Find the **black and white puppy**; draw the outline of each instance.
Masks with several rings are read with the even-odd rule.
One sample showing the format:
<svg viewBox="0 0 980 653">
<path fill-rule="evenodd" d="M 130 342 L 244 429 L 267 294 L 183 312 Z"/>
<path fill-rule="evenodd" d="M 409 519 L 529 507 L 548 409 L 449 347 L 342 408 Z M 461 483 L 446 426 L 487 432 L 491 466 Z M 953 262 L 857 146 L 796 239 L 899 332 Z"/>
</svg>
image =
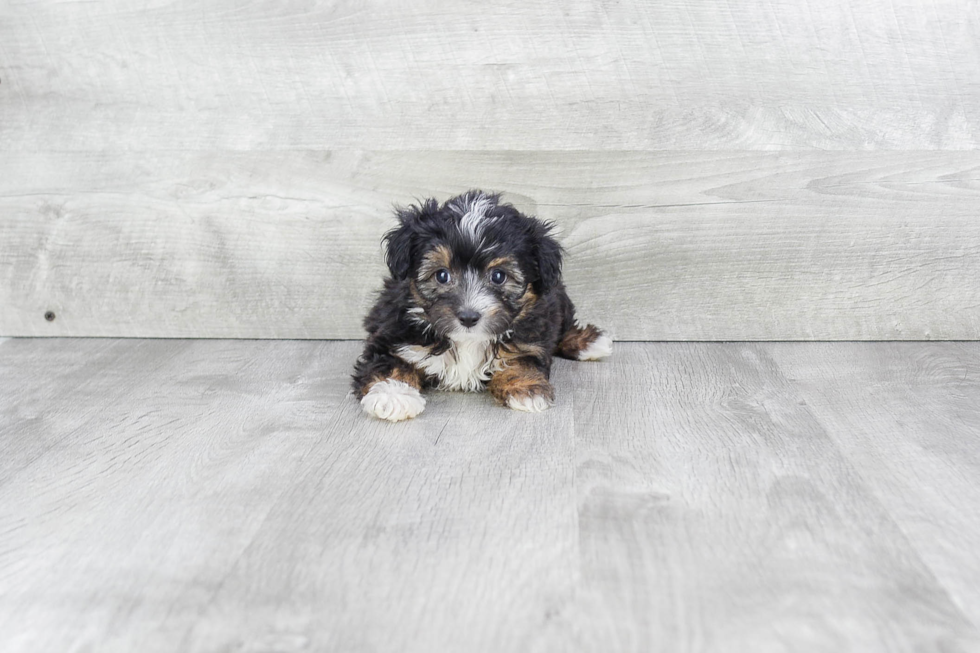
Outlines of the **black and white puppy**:
<svg viewBox="0 0 980 653">
<path fill-rule="evenodd" d="M 394 421 L 415 417 L 426 407 L 422 389 L 488 391 L 500 404 L 522 411 L 543 411 L 551 406 L 555 394 L 549 379 L 553 354 L 575 360 L 596 360 L 610 355 L 612 340 L 594 325 L 579 326 L 561 278 L 562 248 L 550 234 L 551 225 L 526 216 L 494 194 L 471 190 L 440 205 L 432 198 L 396 212 L 400 225 L 385 235 L 386 260 L 390 273 L 378 300 L 363 322 L 368 334 L 364 351 L 354 367 L 353 388 L 364 410 L 377 418 Z"/>
</svg>

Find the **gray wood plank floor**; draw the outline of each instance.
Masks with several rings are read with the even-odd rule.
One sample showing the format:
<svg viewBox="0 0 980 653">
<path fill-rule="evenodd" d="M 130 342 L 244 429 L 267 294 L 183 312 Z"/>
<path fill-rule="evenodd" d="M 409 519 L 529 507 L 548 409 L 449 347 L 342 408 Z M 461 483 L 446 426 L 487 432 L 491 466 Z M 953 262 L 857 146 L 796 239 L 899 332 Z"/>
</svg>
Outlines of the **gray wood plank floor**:
<svg viewBox="0 0 980 653">
<path fill-rule="evenodd" d="M 980 343 L 622 343 L 607 363 L 556 363 L 557 406 L 542 415 L 517 414 L 495 406 L 485 395 L 435 394 L 418 420 L 393 425 L 368 419 L 347 395 L 347 374 L 360 345 L 355 342 L 44 339 L 0 340 L 0 651 L 980 651 Z"/>
</svg>

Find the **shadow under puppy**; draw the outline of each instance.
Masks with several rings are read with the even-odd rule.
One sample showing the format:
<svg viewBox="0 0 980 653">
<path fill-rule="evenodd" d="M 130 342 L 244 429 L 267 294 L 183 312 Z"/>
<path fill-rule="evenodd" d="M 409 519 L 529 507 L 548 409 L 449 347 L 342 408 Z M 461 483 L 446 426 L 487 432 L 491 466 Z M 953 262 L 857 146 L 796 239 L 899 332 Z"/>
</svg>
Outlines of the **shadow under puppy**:
<svg viewBox="0 0 980 653">
<path fill-rule="evenodd" d="M 471 190 L 440 205 L 433 198 L 397 211 L 400 225 L 385 235 L 386 262 L 391 272 L 377 301 L 363 322 L 368 334 L 364 351 L 354 367 L 353 387 L 364 410 L 377 418 L 394 421 L 415 417 L 426 407 L 422 389 L 488 391 L 500 404 L 522 411 L 543 411 L 551 406 L 555 394 L 549 379 L 553 354 L 575 360 L 596 360 L 610 355 L 612 340 L 593 324 L 581 328 L 575 321 L 574 308 L 561 280 L 562 248 L 550 234 L 551 225 L 526 216 L 494 194 Z"/>
</svg>

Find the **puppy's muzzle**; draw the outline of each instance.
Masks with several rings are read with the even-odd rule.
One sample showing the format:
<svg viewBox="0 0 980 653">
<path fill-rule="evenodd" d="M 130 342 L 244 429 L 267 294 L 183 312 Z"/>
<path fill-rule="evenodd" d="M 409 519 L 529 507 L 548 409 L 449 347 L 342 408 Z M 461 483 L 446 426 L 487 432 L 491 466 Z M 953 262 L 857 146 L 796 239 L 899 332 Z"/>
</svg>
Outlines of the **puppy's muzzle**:
<svg viewBox="0 0 980 653">
<path fill-rule="evenodd" d="M 457 318 L 462 326 L 469 328 L 475 326 L 479 321 L 481 317 L 480 313 L 470 309 L 465 309 L 457 312 Z"/>
</svg>

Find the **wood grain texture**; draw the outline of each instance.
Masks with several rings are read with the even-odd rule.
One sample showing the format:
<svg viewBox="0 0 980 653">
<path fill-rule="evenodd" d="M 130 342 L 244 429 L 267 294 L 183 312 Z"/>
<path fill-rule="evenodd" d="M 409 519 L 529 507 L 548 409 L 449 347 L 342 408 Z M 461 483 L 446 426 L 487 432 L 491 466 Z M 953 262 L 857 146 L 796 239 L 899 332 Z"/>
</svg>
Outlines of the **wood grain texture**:
<svg viewBox="0 0 980 653">
<path fill-rule="evenodd" d="M 443 199 L 474 186 L 503 191 L 520 209 L 558 223 L 567 253 L 565 278 L 582 315 L 627 340 L 765 340 L 980 339 L 980 241 L 978 153 L 904 153 L 380 152 L 355 150 L 331 152 L 115 153 L 35 153 L 2 158 L 0 167 L 0 333 L 7 335 L 293 338 L 355 338 L 383 274 L 380 237 L 393 223 L 390 206 L 430 195 Z"/>
<path fill-rule="evenodd" d="M 576 368 L 575 416 L 582 582 L 577 609 L 565 615 L 570 631 L 585 650 L 658 651 L 697 650 L 789 651 L 971 650 L 978 645 L 976 624 L 966 617 L 907 540 L 902 528 L 864 484 L 865 465 L 851 465 L 761 345 L 678 344 L 671 345 L 621 344 L 610 364 Z M 976 539 L 967 536 L 952 546 L 976 564 Z M 844 390 L 861 381 L 845 374 L 829 382 Z M 977 505 L 967 498 L 959 508 L 972 511 Z M 863 351 L 877 351 L 889 345 L 863 345 Z M 809 344 L 796 344 L 789 351 L 808 351 Z M 876 407 L 862 412 L 864 419 L 873 419 Z M 842 362 L 833 356 L 829 368 Z"/>
<path fill-rule="evenodd" d="M 80 650 L 121 651 L 179 651 L 182 635 L 203 611 L 284 492 L 292 485 L 299 463 L 324 435 L 347 391 L 346 371 L 356 348 L 350 344 L 267 342 L 54 340 L 40 349 L 28 339 L 4 343 L 3 425 L 5 454 L 35 447 L 42 436 L 50 445 L 13 473 L 5 469 L 0 484 L 0 578 L 0 629 L 3 651 Z M 37 373 L 52 368 L 77 369 L 79 358 L 92 358 L 88 381 Z M 131 355 L 107 362 L 105 353 Z"/>
<path fill-rule="evenodd" d="M 980 7 L 971 0 L 722 4 L 718 3 L 584 0 L 485 4 L 429 0 L 419 3 L 301 0 L 235 3 L 158 0 L 141 4 L 71 0 L 0 5 L 0 245 L 0 334 L 38 336 L 354 338 L 382 273 L 379 244 L 392 203 L 481 187 L 507 192 L 520 207 L 560 223 L 570 255 L 566 277 L 584 315 L 629 340 L 979 339 L 977 171 L 980 167 Z"/>
<path fill-rule="evenodd" d="M 496 407 L 488 396 L 434 392 L 418 420 L 394 425 L 370 419 L 347 394 L 348 375 L 360 342 L 13 339 L 1 345 L 0 454 L 21 461 L 0 471 L 0 649 L 7 653 L 46 651 L 351 651 L 439 653 L 443 651 L 971 651 L 980 646 L 976 582 L 980 536 L 971 520 L 979 500 L 975 447 L 978 346 L 957 344 L 621 344 L 608 363 L 556 362 L 557 405 L 534 416 Z"/>
<path fill-rule="evenodd" d="M 775 150 L 796 149 L 974 149 L 980 146 L 980 109 L 978 103 L 980 12 L 973 1 L 882 0 L 874 3 L 820 2 L 731 2 L 559 0 L 531 3 L 514 0 L 493 4 L 439 0 L 397 4 L 381 1 L 202 2 L 157 0 L 136 7 L 124 0 L 96 3 L 79 1 L 4 3 L 0 11 L 0 141 L 1 151 L 70 150 L 123 151 L 159 149 L 523 149 Z"/>
<path fill-rule="evenodd" d="M 766 346 L 785 374 L 790 377 L 808 406 L 852 465 L 861 470 L 866 484 L 889 513 L 962 610 L 980 625 L 980 558 L 977 553 L 980 538 L 980 484 L 980 372 L 980 343 L 934 345 L 898 343 L 888 347 L 870 348 L 851 343 L 817 344 L 803 349 L 781 344 Z"/>
<path fill-rule="evenodd" d="M 408 423 L 388 424 L 368 417 L 353 400 L 346 402 L 330 429 L 304 461 L 303 470 L 272 512 L 185 639 L 189 651 L 219 651 L 231 640 L 290 650 L 387 651 L 525 651 L 549 645 L 549 622 L 573 600 L 578 573 L 571 394 L 567 392 L 546 415 L 528 415 L 497 406 L 488 395 L 430 394 L 425 412 Z M 240 619 L 244 608 L 252 615 L 246 624 Z"/>
<path fill-rule="evenodd" d="M 0 486 L 0 578 L 0 647 L 5 651 L 85 649 L 106 651 L 333 650 L 408 650 L 526 650 L 541 634 L 540 625 L 571 596 L 577 567 L 570 393 L 545 417 L 536 418 L 497 407 L 486 395 L 432 396 L 428 410 L 410 424 L 393 425 L 370 419 L 347 394 L 348 374 L 361 343 L 198 341 L 121 341 L 108 348 L 157 351 L 160 365 L 151 365 L 156 383 L 134 388 L 118 376 L 146 367 L 146 361 L 120 362 L 89 385 L 103 384 L 104 400 L 75 392 L 72 379 L 50 381 L 61 393 L 48 401 L 47 410 L 62 419 L 78 415 L 79 426 L 66 430 L 56 420 L 40 426 L 28 409 L 5 418 L 10 446 L 30 447 L 37 431 L 55 430 L 59 443 Z M 35 394 L 41 384 L 31 370 L 38 362 L 67 363 L 108 346 L 102 341 L 55 341 L 49 346 L 22 339 L 4 347 L 8 376 Z M 21 396 L 5 386 L 1 405 L 22 406 Z"/>
</svg>

